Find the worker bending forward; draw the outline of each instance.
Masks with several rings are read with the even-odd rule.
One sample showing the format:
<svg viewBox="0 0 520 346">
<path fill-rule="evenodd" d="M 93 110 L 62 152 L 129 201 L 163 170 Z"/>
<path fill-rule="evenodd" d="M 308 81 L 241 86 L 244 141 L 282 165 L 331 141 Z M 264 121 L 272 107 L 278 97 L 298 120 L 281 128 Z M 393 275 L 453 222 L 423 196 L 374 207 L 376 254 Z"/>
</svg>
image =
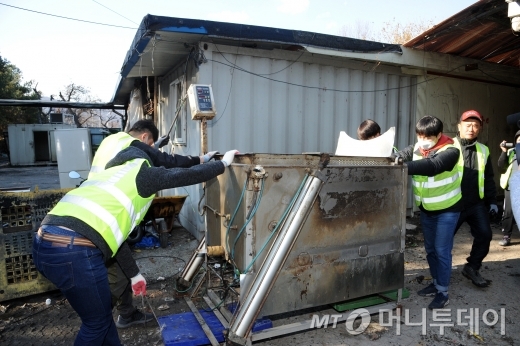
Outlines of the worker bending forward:
<svg viewBox="0 0 520 346">
<path fill-rule="evenodd" d="M 142 220 L 150 206 L 156 192 L 161 190 L 200 183 L 211 179 L 223 173 L 233 160 L 236 150 L 228 151 L 222 160 L 194 166 L 190 168 L 177 168 L 151 167 L 151 160 L 147 154 L 138 148 L 130 146 L 117 154 L 106 166 L 106 170 L 97 174 L 83 183 L 79 188 L 69 191 L 45 217 L 33 241 L 33 259 L 37 269 L 60 290 L 80 317 L 82 323 L 74 345 L 121 345 L 112 315 L 111 295 L 105 261 L 115 257 L 126 276 L 131 278 L 132 291 L 136 295 L 146 295 L 146 282 L 132 256 L 130 249 L 125 240 L 133 228 Z"/>
<path fill-rule="evenodd" d="M 443 133 L 443 122 L 434 116 L 423 116 L 416 125 L 417 144 L 408 147 L 398 153 L 408 165 L 408 174 L 412 176 L 414 199 L 420 210 L 420 217 L 424 240 L 424 244 L 431 275 L 434 282 L 417 293 L 421 296 L 434 296 L 433 301 L 429 304 L 428 309 L 441 309 L 449 303 L 448 291 L 452 267 L 452 259 L 453 237 L 462 206 L 459 173 L 456 165 L 460 154 L 459 150 L 453 146 L 454 141 Z"/>
</svg>

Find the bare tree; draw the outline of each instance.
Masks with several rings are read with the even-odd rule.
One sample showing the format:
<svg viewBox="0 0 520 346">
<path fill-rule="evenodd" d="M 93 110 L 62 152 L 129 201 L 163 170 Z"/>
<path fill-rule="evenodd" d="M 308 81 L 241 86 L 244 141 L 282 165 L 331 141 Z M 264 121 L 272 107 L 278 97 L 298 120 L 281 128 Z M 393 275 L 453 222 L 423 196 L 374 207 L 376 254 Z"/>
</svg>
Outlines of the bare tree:
<svg viewBox="0 0 520 346">
<path fill-rule="evenodd" d="M 117 114 L 111 111 L 109 112 L 101 115 L 100 118 L 100 122 L 102 127 L 107 128 L 111 128 L 120 127 L 119 122 L 121 117 Z"/>
<path fill-rule="evenodd" d="M 373 23 L 358 21 L 353 25 L 344 25 L 338 33 L 338 35 L 366 40 L 383 42 L 395 44 L 404 44 L 434 26 L 433 21 L 424 21 L 424 20 L 413 23 L 402 23 L 393 18 L 393 20 L 388 22 L 384 22 L 383 28 L 375 34 L 373 32 Z"/>
<path fill-rule="evenodd" d="M 364 21 L 356 21 L 356 23 L 352 25 L 343 25 L 339 31 L 337 35 L 348 37 L 360 39 L 365 40 L 375 40 L 375 36 L 372 32 L 372 24 L 368 22 Z"/>
<path fill-rule="evenodd" d="M 100 113 L 99 110 L 93 109 L 88 109 L 74 108 L 66 107 L 65 116 L 68 115 L 72 117 L 72 122 L 78 127 L 91 127 L 98 126 L 100 117 Z M 65 90 L 59 92 L 59 97 L 62 101 L 69 102 L 76 102 L 91 103 L 100 102 L 100 100 L 92 96 L 89 89 L 83 86 L 72 83 L 66 86 Z"/>
<path fill-rule="evenodd" d="M 382 41 L 395 44 L 403 44 L 418 36 L 434 26 L 433 20 L 426 21 L 422 20 L 414 23 L 401 23 L 397 21 L 394 17 L 392 22 L 384 22 L 384 26 L 381 31 L 381 35 Z"/>
</svg>

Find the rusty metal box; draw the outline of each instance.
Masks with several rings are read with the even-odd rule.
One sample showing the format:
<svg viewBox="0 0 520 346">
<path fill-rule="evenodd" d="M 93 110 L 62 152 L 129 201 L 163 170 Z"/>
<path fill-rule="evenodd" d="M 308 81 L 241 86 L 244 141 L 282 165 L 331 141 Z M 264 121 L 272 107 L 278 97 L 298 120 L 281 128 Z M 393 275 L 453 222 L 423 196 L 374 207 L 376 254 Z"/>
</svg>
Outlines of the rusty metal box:
<svg viewBox="0 0 520 346">
<path fill-rule="evenodd" d="M 406 211 L 407 171 L 405 165 L 398 164 L 387 158 L 341 157 L 330 157 L 330 163 L 321 171 L 328 177 L 310 211 L 296 241 L 274 283 L 272 289 L 263 306 L 260 316 L 265 316 L 329 304 L 402 288 L 404 284 L 404 248 Z M 242 274 L 249 266 L 253 275 L 257 272 L 274 238 L 268 240 L 307 172 L 318 167 L 320 156 L 311 154 L 293 155 L 251 154 L 236 156 L 234 162 L 225 173 L 207 183 L 207 234 L 206 238 L 207 246 L 222 245 Z M 264 170 L 266 174 L 261 188 L 262 194 L 255 193 L 254 179 L 248 179 L 254 169 Z"/>
</svg>

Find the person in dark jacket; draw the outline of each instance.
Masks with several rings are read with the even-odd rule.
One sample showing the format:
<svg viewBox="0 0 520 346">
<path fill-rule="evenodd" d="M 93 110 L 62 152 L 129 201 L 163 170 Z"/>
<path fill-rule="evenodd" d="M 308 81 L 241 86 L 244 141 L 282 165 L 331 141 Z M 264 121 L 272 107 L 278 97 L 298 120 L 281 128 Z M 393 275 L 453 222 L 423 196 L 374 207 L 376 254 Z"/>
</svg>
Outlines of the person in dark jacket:
<svg viewBox="0 0 520 346">
<path fill-rule="evenodd" d="M 82 323 L 74 345 L 121 345 L 112 315 L 112 308 L 106 261 L 113 258 L 117 261 L 125 275 L 131 279 L 132 292 L 136 295 L 146 295 L 146 281 L 140 273 L 137 265 L 125 240 L 130 232 L 142 219 L 150 206 L 155 194 L 160 190 L 201 183 L 222 174 L 231 163 L 237 150 L 227 151 L 222 160 L 188 168 L 174 168 L 154 167 L 150 164 L 151 160 L 141 149 L 131 146 L 118 153 L 107 165 L 105 171 L 97 174 L 66 194 L 42 220 L 41 226 L 33 240 L 33 260 L 37 269 L 60 290 L 80 317 Z"/>
<path fill-rule="evenodd" d="M 216 150 L 201 156 L 170 155 L 155 148 L 167 142 L 167 135 L 158 139 L 159 132 L 152 120 L 138 120 L 131 127 L 127 133 L 121 132 L 111 135 L 104 139 L 95 154 L 89 174 L 89 179 L 93 178 L 98 172 L 103 172 L 108 161 L 114 157 L 119 152 L 127 147 L 135 147 L 145 152 L 150 159 L 153 166 L 158 167 L 172 168 L 181 167 L 188 168 L 199 164 L 208 162 L 216 154 Z M 120 267 L 117 261 L 113 260 L 107 262 L 110 286 L 112 294 L 113 305 L 117 308 L 119 314 L 116 319 L 116 326 L 119 328 L 126 328 L 136 324 L 141 324 L 153 320 L 154 316 L 150 313 L 142 312 L 133 304 L 132 290 L 130 284 L 130 277 L 126 277 Z"/>
<path fill-rule="evenodd" d="M 509 182 L 512 172 L 516 171 L 518 167 L 516 156 L 516 148 L 506 148 L 506 142 L 505 140 L 501 142 L 500 147 L 502 151 L 498 161 L 498 167 L 501 173 L 500 184 L 504 191 L 503 213 L 502 220 L 502 227 L 503 239 L 499 241 L 499 245 L 504 246 L 510 245 L 513 228 L 516 222 L 512 212 L 511 203 L 511 197 L 510 193 Z M 513 144 L 515 145 L 520 142 L 520 129 L 514 136 Z"/>
<path fill-rule="evenodd" d="M 458 127 L 459 133 L 454 139 L 456 146 L 460 149 L 461 153 L 458 164 L 462 177 L 461 185 L 463 205 L 464 206 L 457 224 L 457 231 L 465 221 L 469 224 L 473 240 L 472 249 L 462 270 L 462 274 L 478 287 L 487 287 L 490 282 L 482 277 L 479 272 L 483 261 L 489 251 L 492 233 L 489 214 L 498 212 L 493 170 L 488 147 L 479 142 L 477 138 L 483 126 L 483 119 L 480 113 L 475 110 L 470 110 L 462 113 Z"/>
<path fill-rule="evenodd" d="M 433 283 L 417 292 L 421 296 L 434 296 L 433 301 L 427 306 L 431 309 L 441 309 L 449 303 L 448 290 L 451 276 L 452 260 L 453 237 L 462 206 L 459 173 L 456 165 L 460 154 L 458 149 L 453 146 L 454 141 L 443 133 L 443 122 L 437 118 L 432 116 L 423 116 L 416 125 L 417 143 L 408 147 L 396 154 L 402 157 L 408 168 L 408 175 L 412 175 L 413 188 L 415 204 L 419 207 L 421 215 L 421 222 L 424 238 L 424 244 L 431 275 L 433 279 Z"/>
</svg>

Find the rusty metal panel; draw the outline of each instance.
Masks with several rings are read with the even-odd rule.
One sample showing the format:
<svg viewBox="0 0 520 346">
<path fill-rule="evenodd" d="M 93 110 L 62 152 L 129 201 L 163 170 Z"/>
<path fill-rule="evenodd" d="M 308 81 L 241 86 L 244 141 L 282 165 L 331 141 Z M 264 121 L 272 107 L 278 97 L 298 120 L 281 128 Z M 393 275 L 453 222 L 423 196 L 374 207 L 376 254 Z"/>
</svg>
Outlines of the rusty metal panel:
<svg viewBox="0 0 520 346">
<path fill-rule="evenodd" d="M 520 50 L 520 46 L 517 36 L 512 32 L 510 20 L 507 15 L 508 5 L 506 1 L 500 0 L 481 0 L 440 23 L 404 44 L 404 46 L 420 50 L 451 54 L 483 61 L 516 67 L 520 66 L 520 61 L 518 57 Z"/>
<path fill-rule="evenodd" d="M 389 159 L 332 157 L 328 166 L 323 171 L 329 178 L 323 187 L 284 265 L 262 310 L 263 316 L 333 303 L 404 287 L 404 272 L 405 198 L 407 177 L 406 166 L 394 165 Z M 307 172 L 318 167 L 318 155 L 289 155 L 256 154 L 239 156 L 227 172 L 208 183 L 207 188 L 207 224 L 207 246 L 223 245 L 229 257 L 234 254 L 233 260 L 242 273 L 246 270 L 255 256 L 265 248 L 252 267 L 253 276 L 258 270 L 274 237 L 267 243 L 273 230 Z M 251 179 L 245 184 L 248 174 L 257 165 L 261 165 L 267 173 L 259 207 L 247 228 L 238 236 L 254 203 L 254 187 Z M 244 198 L 234 219 L 233 215 L 245 185 Z"/>
</svg>

